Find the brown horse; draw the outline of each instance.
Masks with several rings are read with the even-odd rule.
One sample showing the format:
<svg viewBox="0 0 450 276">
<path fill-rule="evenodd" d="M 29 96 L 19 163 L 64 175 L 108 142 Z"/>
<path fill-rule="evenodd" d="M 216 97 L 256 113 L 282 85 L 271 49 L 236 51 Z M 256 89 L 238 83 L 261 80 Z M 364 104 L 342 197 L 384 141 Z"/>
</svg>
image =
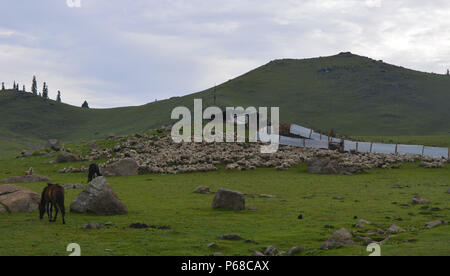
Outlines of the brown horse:
<svg viewBox="0 0 450 276">
<path fill-rule="evenodd" d="M 40 218 L 42 221 L 44 215 L 46 211 L 50 222 L 55 222 L 58 214 L 58 211 L 61 210 L 63 224 L 65 224 L 65 217 L 64 194 L 64 189 L 62 186 L 53 184 L 48 184 L 48 186 L 44 188 L 43 193 L 42 191 L 41 201 L 39 205 L 40 214 Z M 52 221 L 53 207 L 55 207 L 55 216 Z"/>
</svg>

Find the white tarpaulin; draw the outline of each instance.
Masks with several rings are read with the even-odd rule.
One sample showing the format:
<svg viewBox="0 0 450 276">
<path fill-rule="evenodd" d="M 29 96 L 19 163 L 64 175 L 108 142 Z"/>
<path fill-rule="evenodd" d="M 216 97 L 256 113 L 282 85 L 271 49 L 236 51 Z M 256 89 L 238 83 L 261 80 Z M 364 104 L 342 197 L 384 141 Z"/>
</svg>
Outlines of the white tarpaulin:
<svg viewBox="0 0 450 276">
<path fill-rule="evenodd" d="M 397 148 L 397 153 L 402 154 L 420 155 L 422 155 L 423 146 L 417 145 L 403 145 L 399 144 Z"/>
<path fill-rule="evenodd" d="M 424 155 L 436 158 L 440 158 L 445 157 L 443 158 L 448 158 L 449 151 L 448 148 L 427 147 L 426 147 L 425 147 L 424 151 Z"/>
<path fill-rule="evenodd" d="M 298 147 L 303 147 L 303 139 L 298 138 L 294 138 L 282 136 L 280 136 L 280 141 L 278 142 L 282 145 Z"/>
<path fill-rule="evenodd" d="M 298 135 L 305 138 L 309 138 L 311 134 L 311 129 L 300 126 L 293 124 L 291 126 L 290 132 L 295 135 Z"/>
</svg>

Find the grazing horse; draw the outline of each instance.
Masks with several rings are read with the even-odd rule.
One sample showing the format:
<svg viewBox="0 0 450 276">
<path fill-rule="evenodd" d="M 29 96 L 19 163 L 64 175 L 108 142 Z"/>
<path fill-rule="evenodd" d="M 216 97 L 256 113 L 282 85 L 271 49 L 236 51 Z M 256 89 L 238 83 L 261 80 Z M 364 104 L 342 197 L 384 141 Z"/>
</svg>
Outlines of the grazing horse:
<svg viewBox="0 0 450 276">
<path fill-rule="evenodd" d="M 65 224 L 65 217 L 64 194 L 64 189 L 62 186 L 53 184 L 48 184 L 48 186 L 44 188 L 43 193 L 42 191 L 41 201 L 39 205 L 40 214 L 40 218 L 42 221 L 44 215 L 46 211 L 50 222 L 56 222 L 58 211 L 61 210 L 63 224 Z M 55 215 L 52 221 L 53 207 L 55 207 Z"/>
<path fill-rule="evenodd" d="M 91 164 L 89 168 L 88 181 L 88 183 L 92 181 L 95 178 L 103 175 L 100 172 L 99 168 L 97 164 Z"/>
</svg>

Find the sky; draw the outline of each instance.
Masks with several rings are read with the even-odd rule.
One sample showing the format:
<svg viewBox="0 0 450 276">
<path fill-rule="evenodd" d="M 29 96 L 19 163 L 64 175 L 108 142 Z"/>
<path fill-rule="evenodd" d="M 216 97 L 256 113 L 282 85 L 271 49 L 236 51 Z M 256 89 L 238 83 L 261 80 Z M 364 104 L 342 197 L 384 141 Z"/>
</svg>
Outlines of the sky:
<svg viewBox="0 0 450 276">
<path fill-rule="evenodd" d="M 102 108 L 137 105 L 201 91 L 239 76 L 274 59 L 289 58 L 308 58 L 333 55 L 347 51 L 424 72 L 445 73 L 450 66 L 450 0 L 283 0 L 38 0 L 0 0 L 0 81 L 11 87 L 14 80 L 30 89 L 32 76 L 36 74 L 40 91 L 44 80 L 49 85 L 49 97 L 56 98 L 57 91 L 61 90 L 63 102 L 79 106 L 87 99 L 91 107 Z"/>
</svg>

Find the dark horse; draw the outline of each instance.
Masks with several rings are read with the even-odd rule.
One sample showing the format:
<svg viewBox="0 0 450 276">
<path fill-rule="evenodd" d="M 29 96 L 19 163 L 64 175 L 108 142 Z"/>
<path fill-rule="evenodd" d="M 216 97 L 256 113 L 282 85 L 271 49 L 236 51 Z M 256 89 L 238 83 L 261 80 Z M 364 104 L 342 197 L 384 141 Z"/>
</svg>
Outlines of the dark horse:
<svg viewBox="0 0 450 276">
<path fill-rule="evenodd" d="M 53 184 L 48 184 L 48 186 L 44 188 L 43 193 L 42 191 L 41 201 L 39 205 L 40 214 L 40 218 L 42 221 L 44 215 L 46 211 L 50 222 L 55 222 L 57 218 L 58 211 L 61 210 L 63 224 L 65 224 L 65 217 L 64 194 L 64 189 L 62 186 Z M 53 207 L 55 207 L 55 215 L 52 221 Z"/>
<path fill-rule="evenodd" d="M 92 181 L 95 178 L 103 175 L 100 172 L 99 168 L 97 164 L 91 164 L 89 168 L 88 181 L 88 183 Z"/>
</svg>

